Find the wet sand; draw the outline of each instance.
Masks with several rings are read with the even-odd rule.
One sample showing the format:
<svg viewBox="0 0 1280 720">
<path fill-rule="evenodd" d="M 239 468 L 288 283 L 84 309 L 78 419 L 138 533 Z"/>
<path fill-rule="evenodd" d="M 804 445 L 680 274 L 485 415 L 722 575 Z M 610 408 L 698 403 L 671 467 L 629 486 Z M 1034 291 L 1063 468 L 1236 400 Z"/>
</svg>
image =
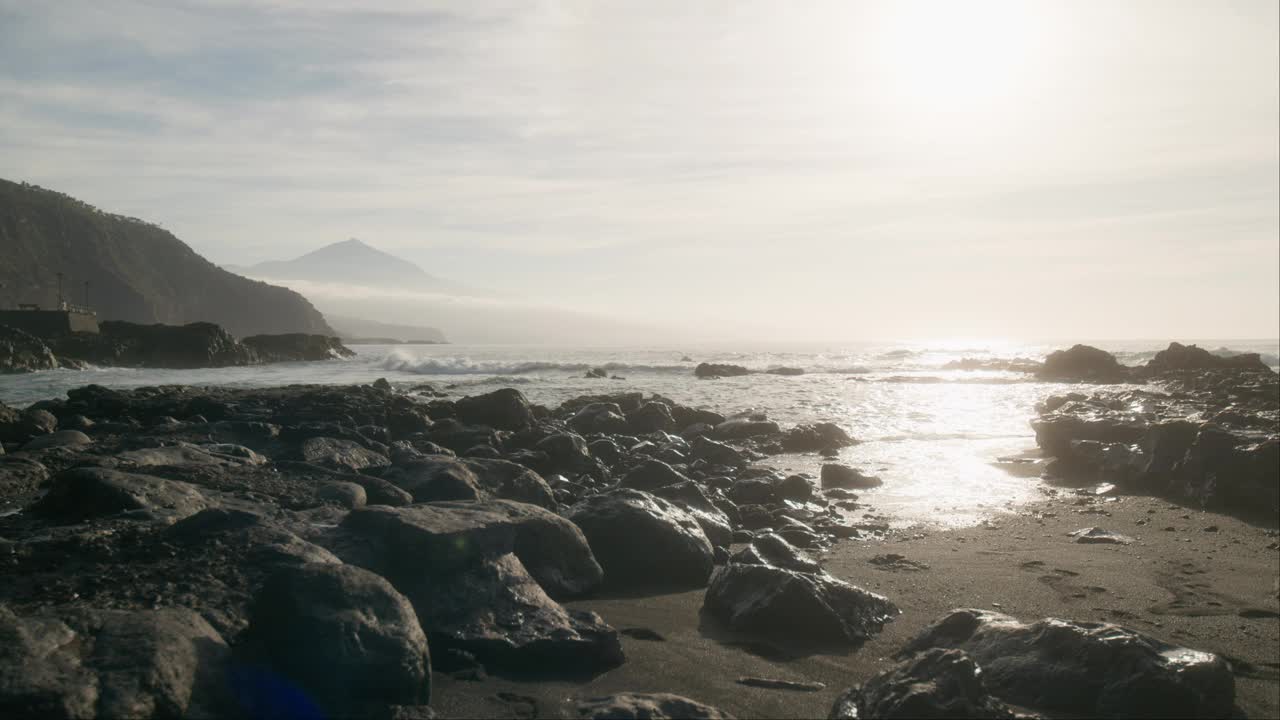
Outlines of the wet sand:
<svg viewBox="0 0 1280 720">
<path fill-rule="evenodd" d="M 879 540 L 844 540 L 820 558 L 831 574 L 890 597 L 903 614 L 860 649 L 807 653 L 734 637 L 700 616 L 703 590 L 633 598 L 591 598 L 569 603 L 570 607 L 595 610 L 617 629 L 645 628 L 661 634 L 663 641 L 623 637 L 628 662 L 615 670 L 578 683 L 489 678 L 474 682 L 436 673 L 432 705 L 442 717 L 572 717 L 571 699 L 623 691 L 670 692 L 716 706 L 739 717 L 826 717 L 837 694 L 893 664 L 892 655 L 924 627 L 955 607 L 992 608 L 1028 621 L 1048 616 L 1118 623 L 1169 642 L 1224 654 L 1234 662 L 1238 710 L 1252 719 L 1280 717 L 1280 543 L 1274 526 L 1261 526 L 1147 497 L 1100 497 L 1068 489 L 1046 489 L 1047 499 L 978 527 L 949 531 L 905 530 Z M 736 682 L 744 676 L 825 683 L 825 689 L 812 692 L 747 687 Z M 1078 544 L 1068 533 L 1093 525 L 1134 538 L 1130 545 Z"/>
</svg>

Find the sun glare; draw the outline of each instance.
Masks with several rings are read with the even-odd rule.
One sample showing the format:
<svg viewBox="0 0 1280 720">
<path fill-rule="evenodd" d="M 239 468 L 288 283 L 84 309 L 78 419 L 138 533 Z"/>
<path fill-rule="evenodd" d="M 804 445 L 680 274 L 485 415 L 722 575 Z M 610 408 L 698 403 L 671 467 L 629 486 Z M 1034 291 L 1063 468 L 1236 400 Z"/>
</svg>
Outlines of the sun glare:
<svg viewBox="0 0 1280 720">
<path fill-rule="evenodd" d="M 945 114 L 984 111 L 1014 100 L 1031 78 L 1039 39 L 1035 5 L 1024 0 L 899 0 L 883 5 L 876 28 L 876 66 L 882 81 L 886 84 L 889 96 L 912 111 Z"/>
</svg>

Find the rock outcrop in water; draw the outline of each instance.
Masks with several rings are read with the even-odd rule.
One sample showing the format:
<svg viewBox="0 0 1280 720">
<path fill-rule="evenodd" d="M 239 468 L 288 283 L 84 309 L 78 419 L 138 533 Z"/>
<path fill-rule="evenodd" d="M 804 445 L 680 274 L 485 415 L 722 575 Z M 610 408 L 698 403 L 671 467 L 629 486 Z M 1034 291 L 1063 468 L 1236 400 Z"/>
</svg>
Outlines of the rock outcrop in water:
<svg viewBox="0 0 1280 720">
<path fill-rule="evenodd" d="M 1081 344 L 1077 344 L 1067 350 L 1061 350 L 1050 353 L 1037 373 L 1038 377 L 1045 380 L 1109 383 L 1122 382 L 1130 377 L 1129 369 L 1119 363 L 1112 354 L 1094 347 Z"/>
<path fill-rule="evenodd" d="M 1270 369 L 1213 369 L 1166 372 L 1153 379 L 1160 391 L 1142 389 L 1052 396 L 1039 406 L 1040 416 L 1032 422 L 1038 445 L 1055 460 L 1047 467 L 1049 475 L 1073 482 L 1112 482 L 1123 492 L 1158 495 L 1240 515 L 1274 516 L 1280 500 L 1276 479 L 1280 474 L 1280 380 Z"/>
<path fill-rule="evenodd" d="M 0 374 L 31 372 L 58 368 L 62 365 L 43 340 L 18 329 L 0 324 Z"/>
</svg>

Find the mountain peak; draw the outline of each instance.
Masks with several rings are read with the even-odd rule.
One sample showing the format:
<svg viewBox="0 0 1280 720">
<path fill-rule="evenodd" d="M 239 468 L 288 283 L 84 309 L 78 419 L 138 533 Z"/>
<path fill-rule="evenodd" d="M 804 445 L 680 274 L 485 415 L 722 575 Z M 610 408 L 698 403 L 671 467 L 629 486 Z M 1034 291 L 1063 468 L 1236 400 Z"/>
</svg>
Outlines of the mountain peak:
<svg viewBox="0 0 1280 720">
<path fill-rule="evenodd" d="M 244 270 L 248 275 L 279 280 L 299 280 L 336 283 L 384 288 L 395 287 L 420 291 L 445 291 L 451 287 L 450 283 L 430 275 L 414 263 L 381 250 L 357 238 L 350 239 L 329 244 L 291 260 L 260 263 Z"/>
</svg>

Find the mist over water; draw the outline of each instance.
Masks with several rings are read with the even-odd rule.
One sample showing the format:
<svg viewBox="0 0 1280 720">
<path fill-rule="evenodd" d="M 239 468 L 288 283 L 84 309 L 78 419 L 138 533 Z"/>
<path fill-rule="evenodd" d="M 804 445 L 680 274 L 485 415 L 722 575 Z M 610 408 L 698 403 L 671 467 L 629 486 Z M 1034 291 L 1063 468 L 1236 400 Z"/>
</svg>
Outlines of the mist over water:
<svg viewBox="0 0 1280 720">
<path fill-rule="evenodd" d="M 728 415 L 750 409 L 763 411 L 783 426 L 829 420 L 847 429 L 861 443 L 843 450 L 838 460 L 884 479 L 883 487 L 860 493 L 871 514 L 887 516 L 896 525 L 951 526 L 972 524 L 1039 496 L 1039 480 L 1012 475 L 997 459 L 1035 449 L 1030 423 L 1036 402 L 1051 394 L 1069 391 L 1070 386 L 1035 382 L 1023 372 L 945 369 L 947 363 L 963 359 L 1042 359 L 1046 353 L 1070 343 L 883 343 L 845 346 L 783 345 L 754 347 L 698 346 L 641 349 L 538 346 L 382 345 L 353 346 L 358 356 L 348 360 L 217 369 L 171 370 L 105 368 L 85 371 L 55 371 L 0 378 L 0 399 L 13 406 L 65 395 L 67 389 L 91 383 L 120 387 L 169 384 L 271 386 L 299 383 L 342 384 L 370 382 L 382 376 L 404 390 L 426 383 L 455 397 L 515 386 L 533 402 L 553 406 L 579 395 L 637 391 L 660 394 L 684 404 L 706 407 Z M 701 381 L 692 375 L 697 362 L 733 363 L 761 371 L 783 367 L 804 369 L 800 376 L 755 375 Z M 1190 341 L 1219 352 L 1258 352 L 1275 368 L 1280 342 L 1251 340 Z M 1097 342 L 1127 364 L 1142 364 L 1168 343 L 1151 341 Z M 823 461 L 815 455 L 783 455 L 768 461 L 780 469 L 817 474 Z M 586 379 L 583 374 L 594 367 L 625 379 Z"/>
</svg>

